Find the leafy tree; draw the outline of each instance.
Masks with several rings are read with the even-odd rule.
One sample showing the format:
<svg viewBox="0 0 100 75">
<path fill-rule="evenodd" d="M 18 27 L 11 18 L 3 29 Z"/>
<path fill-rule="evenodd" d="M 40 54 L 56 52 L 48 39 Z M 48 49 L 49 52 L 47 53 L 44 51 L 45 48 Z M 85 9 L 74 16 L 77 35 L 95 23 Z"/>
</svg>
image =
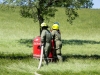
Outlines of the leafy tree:
<svg viewBox="0 0 100 75">
<path fill-rule="evenodd" d="M 91 7 L 95 4 L 93 4 L 93 0 L 87 0 L 82 7 L 85 8 L 93 8 Z"/>
<path fill-rule="evenodd" d="M 88 2 L 91 0 L 3 0 L 3 3 L 6 4 L 20 6 L 21 7 L 20 12 L 21 16 L 25 17 L 29 17 L 34 19 L 34 21 L 38 21 L 39 23 L 39 25 L 47 19 L 48 19 L 49 21 L 50 17 L 54 17 L 55 16 L 55 12 L 57 11 L 56 7 L 64 7 L 66 11 L 66 14 L 68 17 L 67 21 L 70 23 L 72 23 L 72 22 L 78 15 L 79 14 L 75 11 L 77 10 L 88 1 Z M 41 26 L 40 28 L 40 33 L 41 31 Z"/>
</svg>

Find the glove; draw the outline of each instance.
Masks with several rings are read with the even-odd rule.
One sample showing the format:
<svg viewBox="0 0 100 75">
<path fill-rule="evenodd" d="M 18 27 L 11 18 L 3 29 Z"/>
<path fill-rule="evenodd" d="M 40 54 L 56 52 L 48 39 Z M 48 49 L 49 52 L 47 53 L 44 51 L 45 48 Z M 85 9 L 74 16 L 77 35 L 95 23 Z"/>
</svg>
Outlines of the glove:
<svg viewBox="0 0 100 75">
<path fill-rule="evenodd" d="M 41 46 L 44 46 L 44 43 L 41 43 Z"/>
</svg>

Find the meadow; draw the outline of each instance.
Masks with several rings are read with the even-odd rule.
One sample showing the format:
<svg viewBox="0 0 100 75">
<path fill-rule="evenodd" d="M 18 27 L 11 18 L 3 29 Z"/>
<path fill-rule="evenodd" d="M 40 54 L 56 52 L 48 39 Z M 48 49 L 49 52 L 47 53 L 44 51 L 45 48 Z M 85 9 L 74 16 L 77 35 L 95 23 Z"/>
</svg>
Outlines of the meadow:
<svg viewBox="0 0 100 75">
<path fill-rule="evenodd" d="M 38 22 L 34 22 L 33 19 L 29 18 L 25 18 L 21 17 L 19 13 L 19 9 L 5 9 L 1 8 L 0 11 L 0 75 L 35 75 L 35 71 L 36 72 L 43 75 L 100 75 L 100 69 L 99 65 L 100 61 L 100 9 L 82 9 L 78 10 L 79 16 L 74 20 L 72 25 L 67 22 L 67 16 L 66 16 L 64 8 L 58 8 L 58 12 L 56 12 L 55 18 L 51 18 L 49 22 L 48 21 L 44 21 L 51 27 L 53 23 L 57 21 L 60 23 L 60 27 L 63 45 L 62 49 L 62 53 L 64 58 L 64 62 L 55 63 L 51 63 L 47 66 L 48 65 L 44 65 L 40 68 L 42 69 L 37 70 L 38 64 L 39 64 L 39 60 L 34 59 L 32 54 L 33 50 L 33 46 L 32 43 L 34 38 L 38 36 L 39 36 L 39 26 Z"/>
</svg>

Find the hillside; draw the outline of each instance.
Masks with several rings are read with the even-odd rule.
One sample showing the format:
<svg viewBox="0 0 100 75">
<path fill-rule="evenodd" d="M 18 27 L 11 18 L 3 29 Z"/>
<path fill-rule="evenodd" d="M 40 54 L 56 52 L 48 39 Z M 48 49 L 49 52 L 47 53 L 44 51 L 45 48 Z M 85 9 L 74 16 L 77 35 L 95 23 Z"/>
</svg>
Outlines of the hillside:
<svg viewBox="0 0 100 75">
<path fill-rule="evenodd" d="M 99 26 L 100 22 L 100 10 L 96 9 L 82 9 L 78 10 L 79 16 L 80 17 L 78 17 L 73 21 L 73 25 L 69 24 L 66 20 L 67 20 L 67 15 L 66 17 L 64 8 L 58 8 L 58 12 L 56 12 L 56 14 L 55 18 L 51 18 L 50 22 L 47 22 L 49 26 L 53 26 L 51 25 L 56 21 L 58 21 L 60 24 L 60 28 L 62 35 L 62 39 L 65 40 L 71 40 L 69 39 L 78 40 L 91 40 L 100 41 L 100 24 Z M 39 25 L 38 23 L 34 23 L 33 19 L 28 18 L 24 18 L 20 16 L 19 11 L 18 9 L 10 9 L 8 10 L 4 9 L 0 9 L 0 40 L 2 43 L 4 39 L 4 41 L 9 41 L 9 42 L 14 40 L 18 40 L 16 41 L 23 39 L 32 40 L 35 37 L 39 35 Z M 22 40 L 24 41 L 26 40 Z"/>
<path fill-rule="evenodd" d="M 99 41 L 100 40 L 99 36 L 100 28 L 99 30 L 100 26 L 100 22 L 99 19 L 100 21 L 99 15 L 100 17 L 100 10 L 96 9 L 82 9 L 78 10 L 79 15 L 80 16 L 73 21 L 73 25 L 70 25 L 67 21 L 67 16 L 66 16 L 64 11 L 66 11 L 62 8 L 58 8 L 59 11 L 56 14 L 55 18 L 51 18 L 50 22 L 46 22 L 51 26 L 55 21 L 58 21 L 60 23 L 60 27 L 62 34 L 62 38 L 67 39 L 86 39 L 95 40 Z M 10 9 L 11 10 L 4 10 L 0 9 L 0 31 L 1 29 L 0 38 L 3 39 L 1 38 L 6 39 L 12 39 L 27 38 L 31 39 L 36 36 L 39 35 L 39 30 L 38 23 L 34 23 L 33 19 L 27 18 L 22 18 L 20 15 L 18 10 L 14 10 L 14 11 Z M 23 33 L 23 37 L 22 35 Z M 6 37 L 7 36 L 9 37 Z"/>
</svg>

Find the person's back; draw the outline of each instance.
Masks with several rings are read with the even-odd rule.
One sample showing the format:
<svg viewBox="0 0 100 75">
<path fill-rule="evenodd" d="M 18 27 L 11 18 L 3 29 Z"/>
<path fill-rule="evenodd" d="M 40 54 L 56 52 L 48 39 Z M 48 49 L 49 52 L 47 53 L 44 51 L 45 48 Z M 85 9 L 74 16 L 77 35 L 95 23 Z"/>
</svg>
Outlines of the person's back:
<svg viewBox="0 0 100 75">
<path fill-rule="evenodd" d="M 51 33 L 47 28 L 49 27 L 43 23 L 42 22 L 41 27 L 42 27 L 41 38 L 41 45 L 45 46 L 44 47 L 44 50 L 43 51 L 45 60 L 48 65 L 48 59 L 47 59 L 49 55 L 49 53 L 51 49 L 51 43 L 52 37 Z M 45 25 L 42 26 L 42 24 L 43 24 Z"/>
<path fill-rule="evenodd" d="M 52 30 L 53 39 L 56 41 L 61 41 L 61 33 L 60 35 L 59 31 L 55 30 Z"/>
<path fill-rule="evenodd" d="M 62 61 L 62 57 L 61 50 L 62 46 L 61 35 L 59 32 L 59 28 L 57 24 L 55 24 L 52 26 L 52 30 L 53 29 L 51 33 L 52 33 L 52 37 L 55 43 L 55 48 L 56 52 L 54 53 L 55 59 L 57 57 L 58 60 Z M 56 55 L 57 55 L 57 56 L 56 57 Z"/>
<path fill-rule="evenodd" d="M 41 42 L 45 42 L 50 43 L 52 38 L 51 36 L 51 32 L 47 29 L 43 29 L 41 35 Z"/>
</svg>

